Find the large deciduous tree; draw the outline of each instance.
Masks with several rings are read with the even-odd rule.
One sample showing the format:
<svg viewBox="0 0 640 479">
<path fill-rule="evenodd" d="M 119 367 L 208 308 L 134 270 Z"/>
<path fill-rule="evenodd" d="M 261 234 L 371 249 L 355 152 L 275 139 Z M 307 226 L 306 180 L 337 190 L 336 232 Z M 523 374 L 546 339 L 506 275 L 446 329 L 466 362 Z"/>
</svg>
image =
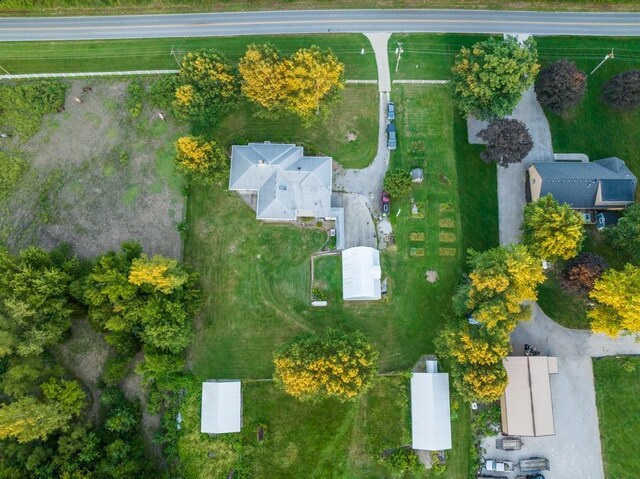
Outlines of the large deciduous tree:
<svg viewBox="0 0 640 479">
<path fill-rule="evenodd" d="M 342 401 L 352 400 L 370 388 L 377 372 L 378 353 L 360 332 L 347 333 L 339 330 L 328 329 L 322 335 L 301 337 L 287 343 L 277 351 L 274 357 L 275 372 L 274 380 L 286 393 L 301 400 L 316 400 L 324 398 L 336 398 Z"/>
<path fill-rule="evenodd" d="M 470 48 L 463 47 L 456 57 L 453 69 L 452 85 L 455 103 L 465 116 L 470 114 L 480 119 L 491 119 L 508 115 L 512 112 L 519 101 L 523 92 L 532 85 L 539 68 L 537 61 L 537 50 L 535 41 L 531 37 L 521 44 L 512 36 L 505 39 L 492 37 L 485 41 L 477 43 Z"/>
<path fill-rule="evenodd" d="M 613 108 L 620 111 L 633 110 L 640 107 L 640 70 L 634 69 L 616 75 L 606 82 L 603 87 L 602 96 L 603 101 Z"/>
<path fill-rule="evenodd" d="M 590 296 L 596 303 L 593 309 L 587 313 L 591 321 L 591 329 L 595 332 L 601 332 L 615 337 L 621 332 L 640 333 L 640 267 L 627 264 L 622 271 L 609 269 L 596 281 Z"/>
<path fill-rule="evenodd" d="M 70 290 L 72 284 L 79 274 L 79 262 L 62 249 L 49 253 L 39 248 L 31 247 L 24 250 L 16 257 L 4 250 L 0 251 L 0 358 L 12 354 L 23 356 L 36 355 L 42 353 L 46 347 L 60 342 L 64 334 L 70 327 L 74 308 Z"/>
<path fill-rule="evenodd" d="M 547 261 L 566 260 L 574 257 L 578 254 L 584 235 L 584 222 L 581 216 L 567 204 L 560 205 L 551 195 L 547 195 L 534 202 L 527 204 L 524 210 L 524 220 L 522 226 L 522 240 L 532 254 Z"/>
<path fill-rule="evenodd" d="M 93 270 L 86 281 L 84 297 L 89 309 L 90 319 L 106 332 L 106 340 L 124 353 L 132 353 L 140 344 L 169 353 L 181 353 L 190 341 L 192 333 L 192 317 L 200 306 L 200 295 L 196 285 L 197 275 L 187 270 L 176 261 L 158 256 L 150 259 L 143 255 L 141 246 L 133 241 L 122 244 L 122 252 L 111 252 L 99 257 Z"/>
<path fill-rule="evenodd" d="M 398 168 L 394 168 L 387 171 L 384 177 L 384 189 L 393 197 L 398 197 L 407 193 L 411 190 L 412 182 L 411 174 L 406 170 Z"/>
<path fill-rule="evenodd" d="M 586 91 L 587 81 L 587 77 L 586 73 L 578 69 L 574 63 L 563 59 L 545 66 L 540 72 L 535 83 L 535 92 L 538 100 L 542 106 L 557 114 L 562 114 L 578 105 L 583 99 Z"/>
<path fill-rule="evenodd" d="M 615 226 L 612 226 L 605 229 L 606 235 L 609 240 L 615 248 L 624 253 L 632 263 L 640 263 L 640 203 L 635 203 L 625 209 L 623 215 Z"/>
<path fill-rule="evenodd" d="M 175 144 L 176 152 L 176 163 L 178 171 L 185 175 L 188 179 L 196 183 L 206 184 L 211 183 L 221 183 L 228 180 L 229 170 L 229 159 L 223 150 L 219 147 L 215 141 L 206 141 L 203 137 L 185 136 L 178 139 Z"/>
<path fill-rule="evenodd" d="M 533 141 L 525 124 L 519 120 L 511 119 L 498 119 L 493 121 L 485 128 L 478 133 L 478 137 L 482 139 L 486 142 L 486 150 L 481 153 L 481 157 L 487 162 L 494 161 L 503 167 L 507 167 L 511 164 L 521 162 L 531 150 L 533 146 Z"/>
<path fill-rule="evenodd" d="M 211 49 L 188 53 L 182 58 L 175 97 L 173 104 L 176 114 L 181 118 L 190 120 L 198 126 L 209 126 L 214 125 L 226 116 L 232 109 L 238 97 L 239 89 L 235 70 L 230 62 L 218 51 Z"/>
<path fill-rule="evenodd" d="M 257 105 L 269 116 L 277 116 L 285 111 L 299 116 L 306 125 L 319 115 L 344 86 L 342 78 L 344 66 L 330 50 L 322 50 L 316 46 L 306 49 L 301 49 L 285 59 L 272 44 L 257 45 L 249 45 L 246 55 L 239 61 L 239 70 L 242 81 L 242 92 L 249 100 Z"/>
</svg>

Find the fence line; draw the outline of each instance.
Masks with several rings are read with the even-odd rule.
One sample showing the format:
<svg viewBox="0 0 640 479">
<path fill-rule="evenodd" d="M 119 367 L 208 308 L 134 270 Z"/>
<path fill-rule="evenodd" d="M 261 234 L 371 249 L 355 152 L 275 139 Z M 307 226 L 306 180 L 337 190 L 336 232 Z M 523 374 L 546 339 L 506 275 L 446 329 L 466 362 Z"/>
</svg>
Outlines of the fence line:
<svg viewBox="0 0 640 479">
<path fill-rule="evenodd" d="M 449 80 L 393 80 L 394 85 L 395 84 L 433 84 L 440 85 L 449 83 Z"/>
<path fill-rule="evenodd" d="M 6 74 L 0 75 L 0 80 L 23 79 L 63 78 L 94 77 L 121 76 L 154 75 L 175 74 L 179 72 L 178 70 L 135 70 L 131 71 L 94 72 L 55 73 L 40 73 L 18 74 Z"/>
<path fill-rule="evenodd" d="M 376 84 L 379 82 L 376 80 L 345 80 L 345 83 L 348 84 Z"/>
</svg>

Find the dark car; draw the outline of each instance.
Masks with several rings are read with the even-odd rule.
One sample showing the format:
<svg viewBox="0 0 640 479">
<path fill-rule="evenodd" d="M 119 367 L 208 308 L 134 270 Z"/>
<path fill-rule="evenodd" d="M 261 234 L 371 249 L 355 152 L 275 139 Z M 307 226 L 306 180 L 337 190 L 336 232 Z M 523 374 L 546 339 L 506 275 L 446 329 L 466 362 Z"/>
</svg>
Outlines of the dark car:
<svg viewBox="0 0 640 479">
<path fill-rule="evenodd" d="M 387 125 L 388 142 L 388 146 L 387 144 L 389 150 L 394 150 L 397 148 L 397 144 L 396 129 L 394 124 L 392 123 L 391 123 Z"/>
<path fill-rule="evenodd" d="M 385 191 L 383 191 L 381 197 L 381 207 L 383 215 L 388 215 L 390 211 L 390 198 L 389 194 Z"/>
<path fill-rule="evenodd" d="M 387 114 L 387 118 L 390 122 L 394 120 L 395 118 L 395 106 L 394 102 L 390 102 L 388 103 Z"/>
</svg>

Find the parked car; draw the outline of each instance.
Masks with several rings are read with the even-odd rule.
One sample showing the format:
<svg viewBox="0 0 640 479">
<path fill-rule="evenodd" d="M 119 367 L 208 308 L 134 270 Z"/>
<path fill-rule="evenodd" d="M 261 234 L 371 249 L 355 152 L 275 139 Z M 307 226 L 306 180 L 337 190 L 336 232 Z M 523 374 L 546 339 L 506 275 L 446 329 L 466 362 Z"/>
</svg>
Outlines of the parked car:
<svg viewBox="0 0 640 479">
<path fill-rule="evenodd" d="M 393 121 L 395 118 L 395 106 L 394 102 L 390 102 L 388 103 L 387 114 L 387 118 L 389 122 Z"/>
<path fill-rule="evenodd" d="M 397 144 L 396 129 L 394 124 L 392 123 L 391 123 L 387 125 L 388 142 L 388 146 L 387 144 L 389 150 L 394 150 L 397 148 Z"/>
<path fill-rule="evenodd" d="M 389 194 L 385 191 L 383 191 L 381 197 L 381 206 L 382 214 L 384 215 L 388 215 L 390 211 L 390 198 Z"/>
<path fill-rule="evenodd" d="M 515 463 L 511 461 L 504 460 L 486 459 L 484 464 L 484 468 L 488 471 L 497 472 L 515 471 Z"/>
</svg>

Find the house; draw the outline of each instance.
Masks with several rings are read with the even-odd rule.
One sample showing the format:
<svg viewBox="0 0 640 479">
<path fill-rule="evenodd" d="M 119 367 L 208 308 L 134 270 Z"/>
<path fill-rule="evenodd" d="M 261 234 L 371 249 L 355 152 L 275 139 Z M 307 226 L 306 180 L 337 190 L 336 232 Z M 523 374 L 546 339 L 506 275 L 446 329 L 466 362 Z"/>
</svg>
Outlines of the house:
<svg viewBox="0 0 640 479">
<path fill-rule="evenodd" d="M 508 383 L 500 402 L 501 406 L 502 433 L 506 435 L 523 436 L 546 436 L 555 434 L 550 379 L 549 375 L 558 373 L 557 358 L 553 357 L 530 356 L 522 357 L 507 357 L 502 360 L 507 373 Z"/>
<path fill-rule="evenodd" d="M 560 203 L 567 203 L 573 208 L 583 213 L 586 221 L 593 222 L 598 211 L 604 211 L 621 210 L 634 202 L 635 191 L 637 184 L 637 179 L 621 159 L 614 157 L 591 162 L 561 161 L 533 163 L 528 170 L 531 201 L 536 201 L 541 197 L 550 194 Z"/>
<path fill-rule="evenodd" d="M 450 403 L 449 378 L 447 373 L 438 373 L 436 360 L 426 360 L 426 372 L 416 372 L 411 375 L 411 409 L 412 431 L 412 449 L 436 451 L 451 449 L 452 445 L 451 432 Z"/>
<path fill-rule="evenodd" d="M 344 301 L 363 300 L 379 300 L 381 297 L 381 277 L 380 254 L 376 248 L 362 246 L 345 249 L 342 253 L 343 297 Z"/>
<path fill-rule="evenodd" d="M 244 194 L 257 193 L 256 215 L 258 219 L 268 221 L 293 221 L 299 217 L 308 217 L 334 219 L 331 209 L 332 175 L 332 159 L 328 157 L 312 157 L 304 156 L 302 147 L 291 144 L 274 144 L 267 142 L 232 146 L 229 189 Z"/>
<path fill-rule="evenodd" d="M 240 380 L 219 380 L 215 381 L 211 380 L 202 383 L 201 428 L 201 433 L 218 434 L 240 432 L 242 420 L 242 407 L 241 384 Z"/>
</svg>

